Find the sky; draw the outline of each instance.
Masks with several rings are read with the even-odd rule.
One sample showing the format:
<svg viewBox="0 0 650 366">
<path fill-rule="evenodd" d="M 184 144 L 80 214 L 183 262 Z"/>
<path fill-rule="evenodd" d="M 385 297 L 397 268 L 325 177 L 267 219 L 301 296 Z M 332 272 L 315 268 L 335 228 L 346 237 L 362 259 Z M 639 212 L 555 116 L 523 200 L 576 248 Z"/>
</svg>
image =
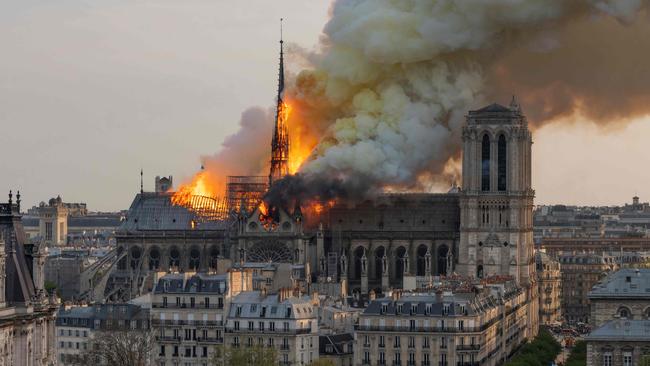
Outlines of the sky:
<svg viewBox="0 0 650 366">
<path fill-rule="evenodd" d="M 284 35 L 286 41 L 310 49 L 316 46 L 328 16 L 329 2 L 324 0 L 258 0 L 236 1 L 214 0 L 58 0 L 0 0 L 0 42 L 2 48 L 0 70 L 0 190 L 21 189 L 25 208 L 60 194 L 66 202 L 86 202 L 90 210 L 103 211 L 126 209 L 139 189 L 140 169 L 144 169 L 145 190 L 153 190 L 154 176 L 173 175 L 176 184 L 188 178 L 199 168 L 201 155 L 215 154 L 225 137 L 235 132 L 242 112 L 250 106 L 273 106 L 277 83 L 279 18 L 285 18 Z M 533 183 L 539 204 L 557 203 L 595 205 L 627 203 L 635 193 L 650 200 L 650 156 L 644 147 L 650 135 L 650 118 L 638 119 L 615 129 L 603 129 L 579 118 L 569 123 L 551 123 L 534 132 L 533 159 Z M 288 62 L 288 69 L 299 67 Z"/>
</svg>

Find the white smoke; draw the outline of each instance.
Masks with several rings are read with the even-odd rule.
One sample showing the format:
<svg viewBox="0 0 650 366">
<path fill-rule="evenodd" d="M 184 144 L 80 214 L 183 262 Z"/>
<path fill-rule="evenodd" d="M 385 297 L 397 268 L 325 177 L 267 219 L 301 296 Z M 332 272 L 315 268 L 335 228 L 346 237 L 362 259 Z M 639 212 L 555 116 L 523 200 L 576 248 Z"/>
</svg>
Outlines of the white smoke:
<svg viewBox="0 0 650 366">
<path fill-rule="evenodd" d="M 504 55 L 516 49 L 526 49 L 537 54 L 557 48 L 563 41 L 562 31 L 573 22 L 591 22 L 598 26 L 606 16 L 627 24 L 634 22 L 636 14 L 647 5 L 646 1 L 634 0 L 340 0 L 333 3 L 331 19 L 324 29 L 323 54 L 318 57 L 313 69 L 299 73 L 290 92 L 295 101 L 311 110 L 301 112 L 310 117 L 308 123 L 324 133 L 310 160 L 302 166 L 301 172 L 304 177 L 332 176 L 342 182 L 353 181 L 356 188 L 400 187 L 407 189 L 421 183 L 420 177 L 442 175 L 452 170 L 446 166 L 458 158 L 464 114 L 470 109 L 479 107 L 504 87 L 497 81 L 499 73 L 509 73 L 499 68 Z M 529 69 L 530 73 L 551 73 L 547 70 Z M 505 103 L 510 95 L 499 95 Z M 552 85 L 553 80 L 548 80 L 544 86 Z M 523 90 L 511 90 L 525 95 Z M 570 68 L 580 65 L 566 65 Z"/>
</svg>

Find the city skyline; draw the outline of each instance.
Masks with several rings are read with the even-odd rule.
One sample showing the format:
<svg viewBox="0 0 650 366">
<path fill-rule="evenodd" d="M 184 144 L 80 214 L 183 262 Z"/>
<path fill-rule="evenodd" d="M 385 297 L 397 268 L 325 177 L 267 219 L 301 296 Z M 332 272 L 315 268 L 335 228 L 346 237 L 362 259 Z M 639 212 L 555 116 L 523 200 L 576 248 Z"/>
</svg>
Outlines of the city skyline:
<svg viewBox="0 0 650 366">
<path fill-rule="evenodd" d="M 90 209 L 103 211 L 125 209 L 139 188 L 140 168 L 144 169 L 146 190 L 153 190 L 153 176 L 173 174 L 176 185 L 190 177 L 200 166 L 199 156 L 216 154 L 222 141 L 236 131 L 241 113 L 253 106 L 272 109 L 277 73 L 278 19 L 284 16 L 287 43 L 310 49 L 316 45 L 327 18 L 327 2 L 316 5 L 297 1 L 285 1 L 273 6 L 261 1 L 251 2 L 232 10 L 227 5 L 200 2 L 166 3 L 141 2 L 133 4 L 119 1 L 106 5 L 93 5 L 71 1 L 55 6 L 29 2 L 10 4 L 8 12 L 0 16 L 0 38 L 7 46 L 7 56 L 0 63 L 6 73 L 0 80 L 0 121 L 10 129 L 0 139 L 0 150 L 6 157 L 0 184 L 8 189 L 21 189 L 25 209 L 59 194 L 68 202 L 86 201 Z M 537 204 L 558 203 L 594 205 L 626 203 L 635 194 L 644 198 L 650 196 L 650 190 L 643 184 L 650 176 L 642 167 L 650 163 L 650 158 L 644 152 L 644 139 L 650 136 L 650 127 L 646 116 L 622 125 L 599 127 L 578 118 L 575 123 L 550 123 L 533 131 L 533 181 Z M 292 72 L 299 71 L 300 66 L 289 50 L 288 67 Z"/>
</svg>

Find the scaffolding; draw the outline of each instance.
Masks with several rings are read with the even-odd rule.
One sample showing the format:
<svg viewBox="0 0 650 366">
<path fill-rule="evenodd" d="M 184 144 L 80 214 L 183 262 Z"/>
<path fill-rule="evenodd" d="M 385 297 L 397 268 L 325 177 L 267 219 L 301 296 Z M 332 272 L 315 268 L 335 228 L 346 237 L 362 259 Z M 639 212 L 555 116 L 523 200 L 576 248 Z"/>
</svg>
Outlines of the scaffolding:
<svg viewBox="0 0 650 366">
<path fill-rule="evenodd" d="M 257 207 L 268 189 L 268 177 L 262 176 L 228 176 L 227 181 L 226 193 L 229 210 L 239 210 L 242 204 L 243 204 L 247 211 L 251 212 Z"/>
</svg>

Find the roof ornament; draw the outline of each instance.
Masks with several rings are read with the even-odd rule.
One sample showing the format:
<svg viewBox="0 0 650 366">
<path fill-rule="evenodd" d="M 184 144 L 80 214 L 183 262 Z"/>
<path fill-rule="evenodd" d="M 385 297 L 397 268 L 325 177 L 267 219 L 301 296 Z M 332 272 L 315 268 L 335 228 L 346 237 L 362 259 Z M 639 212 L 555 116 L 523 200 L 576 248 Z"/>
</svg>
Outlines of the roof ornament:
<svg viewBox="0 0 650 366">
<path fill-rule="evenodd" d="M 17 201 L 16 200 L 18 212 L 20 212 L 21 197 L 20 192 L 18 189 L 16 197 Z"/>
<path fill-rule="evenodd" d="M 144 193 L 143 186 L 143 170 L 141 167 L 140 176 L 140 193 L 142 194 Z"/>
<path fill-rule="evenodd" d="M 515 95 L 513 95 L 509 106 L 511 110 L 516 112 L 520 113 L 522 112 L 521 107 Z"/>
<path fill-rule="evenodd" d="M 8 202 L 10 206 L 13 202 L 13 194 L 11 189 L 9 192 L 9 198 Z"/>
</svg>

